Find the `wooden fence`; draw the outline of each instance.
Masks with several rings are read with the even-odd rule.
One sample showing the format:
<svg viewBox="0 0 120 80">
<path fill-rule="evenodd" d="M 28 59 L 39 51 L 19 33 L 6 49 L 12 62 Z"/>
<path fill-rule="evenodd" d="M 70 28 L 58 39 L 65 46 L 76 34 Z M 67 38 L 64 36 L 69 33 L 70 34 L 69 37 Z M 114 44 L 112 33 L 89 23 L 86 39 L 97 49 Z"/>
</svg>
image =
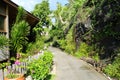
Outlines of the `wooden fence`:
<svg viewBox="0 0 120 80">
<path fill-rule="evenodd" d="M 42 52 L 39 53 L 33 56 L 29 56 L 25 61 L 21 62 L 20 61 L 20 65 L 12 64 L 11 66 L 7 66 L 7 71 L 6 69 L 2 70 L 4 69 L 0 69 L 0 80 L 4 80 L 4 78 L 8 73 L 9 75 L 9 70 L 12 70 L 16 72 L 21 74 L 25 74 L 27 71 L 27 67 L 28 63 L 32 61 L 34 59 L 40 58 L 38 57 L 42 54 L 40 53 L 44 53 Z"/>
<path fill-rule="evenodd" d="M 4 80 L 4 77 L 11 72 L 16 73 L 25 74 L 27 71 L 27 64 L 29 63 L 25 62 L 21 62 L 20 65 L 13 64 L 10 66 L 5 67 L 8 69 L 1 69 L 0 72 L 0 80 Z"/>
</svg>

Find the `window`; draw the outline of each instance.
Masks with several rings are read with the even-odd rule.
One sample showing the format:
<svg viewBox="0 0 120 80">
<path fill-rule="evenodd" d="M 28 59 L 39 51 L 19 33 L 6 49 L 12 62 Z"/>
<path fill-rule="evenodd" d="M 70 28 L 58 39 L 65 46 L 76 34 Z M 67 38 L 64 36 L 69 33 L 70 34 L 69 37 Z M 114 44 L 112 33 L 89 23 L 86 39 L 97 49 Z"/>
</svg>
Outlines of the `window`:
<svg viewBox="0 0 120 80">
<path fill-rule="evenodd" d="M 0 30 L 4 31 L 4 25 L 5 17 L 0 15 Z"/>
<path fill-rule="evenodd" d="M 5 30 L 5 23 L 6 11 L 6 7 L 5 3 L 1 0 L 0 1 L 0 32 L 4 32 Z"/>
</svg>

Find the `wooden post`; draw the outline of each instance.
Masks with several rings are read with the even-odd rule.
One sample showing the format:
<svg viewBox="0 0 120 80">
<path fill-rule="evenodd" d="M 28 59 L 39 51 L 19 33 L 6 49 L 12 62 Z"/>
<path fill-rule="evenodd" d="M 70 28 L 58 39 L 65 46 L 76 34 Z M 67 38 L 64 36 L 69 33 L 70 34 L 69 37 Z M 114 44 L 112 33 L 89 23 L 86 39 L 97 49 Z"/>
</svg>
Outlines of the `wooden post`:
<svg viewBox="0 0 120 80">
<path fill-rule="evenodd" d="M 5 26 L 5 31 L 7 32 L 6 37 L 9 38 L 9 15 L 8 4 L 6 7 L 6 13 Z"/>
<path fill-rule="evenodd" d="M 3 78 L 3 80 L 4 80 L 4 67 L 2 70 Z"/>
</svg>

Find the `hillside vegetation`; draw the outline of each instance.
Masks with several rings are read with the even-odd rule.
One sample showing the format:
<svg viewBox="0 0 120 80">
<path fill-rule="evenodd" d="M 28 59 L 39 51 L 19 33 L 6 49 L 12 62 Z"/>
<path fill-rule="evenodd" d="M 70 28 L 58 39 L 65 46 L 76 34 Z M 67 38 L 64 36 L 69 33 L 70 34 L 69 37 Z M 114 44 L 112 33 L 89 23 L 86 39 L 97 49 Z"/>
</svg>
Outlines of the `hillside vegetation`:
<svg viewBox="0 0 120 80">
<path fill-rule="evenodd" d="M 120 62 L 119 64 L 120 58 L 120 1 L 118 0 L 69 0 L 69 3 L 64 6 L 62 6 L 59 2 L 57 5 L 57 10 L 53 11 L 54 17 L 56 21 L 51 30 L 50 29 L 50 33 L 51 37 L 50 38 L 53 42 L 53 46 L 59 47 L 60 48 L 65 51 L 69 54 L 76 56 L 82 59 L 84 58 L 85 59 L 89 58 L 94 60 L 94 62 L 102 64 L 104 64 L 104 66 L 101 70 L 105 72 L 106 74 L 112 76 L 110 77 L 116 78 L 120 80 Z"/>
</svg>

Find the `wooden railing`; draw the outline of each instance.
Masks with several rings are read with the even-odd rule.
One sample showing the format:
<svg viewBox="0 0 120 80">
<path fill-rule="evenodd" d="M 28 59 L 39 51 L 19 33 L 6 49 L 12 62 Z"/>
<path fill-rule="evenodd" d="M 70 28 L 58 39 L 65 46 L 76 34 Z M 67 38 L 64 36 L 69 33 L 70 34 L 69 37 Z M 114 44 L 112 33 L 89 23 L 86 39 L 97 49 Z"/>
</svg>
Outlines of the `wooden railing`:
<svg viewBox="0 0 120 80">
<path fill-rule="evenodd" d="M 8 70 L 12 70 L 21 74 L 26 74 L 27 70 L 28 63 L 32 61 L 34 59 L 40 58 L 38 57 L 44 52 L 40 52 L 42 53 L 39 53 L 33 56 L 29 56 L 26 60 L 25 58 L 25 61 L 19 63 L 21 64 L 19 65 L 12 64 L 11 66 L 7 66 L 7 68 Z M 4 80 L 4 77 L 8 74 L 10 74 L 8 73 L 10 72 L 4 69 L 0 69 L 0 80 Z"/>
<path fill-rule="evenodd" d="M 27 61 L 25 62 L 21 62 L 20 65 L 18 65 L 12 64 L 11 66 L 7 66 L 6 68 L 0 70 L 0 80 L 4 80 L 4 77 L 10 73 L 10 71 L 11 71 L 21 74 L 25 74 L 27 71 L 27 63 L 28 65 Z"/>
</svg>

